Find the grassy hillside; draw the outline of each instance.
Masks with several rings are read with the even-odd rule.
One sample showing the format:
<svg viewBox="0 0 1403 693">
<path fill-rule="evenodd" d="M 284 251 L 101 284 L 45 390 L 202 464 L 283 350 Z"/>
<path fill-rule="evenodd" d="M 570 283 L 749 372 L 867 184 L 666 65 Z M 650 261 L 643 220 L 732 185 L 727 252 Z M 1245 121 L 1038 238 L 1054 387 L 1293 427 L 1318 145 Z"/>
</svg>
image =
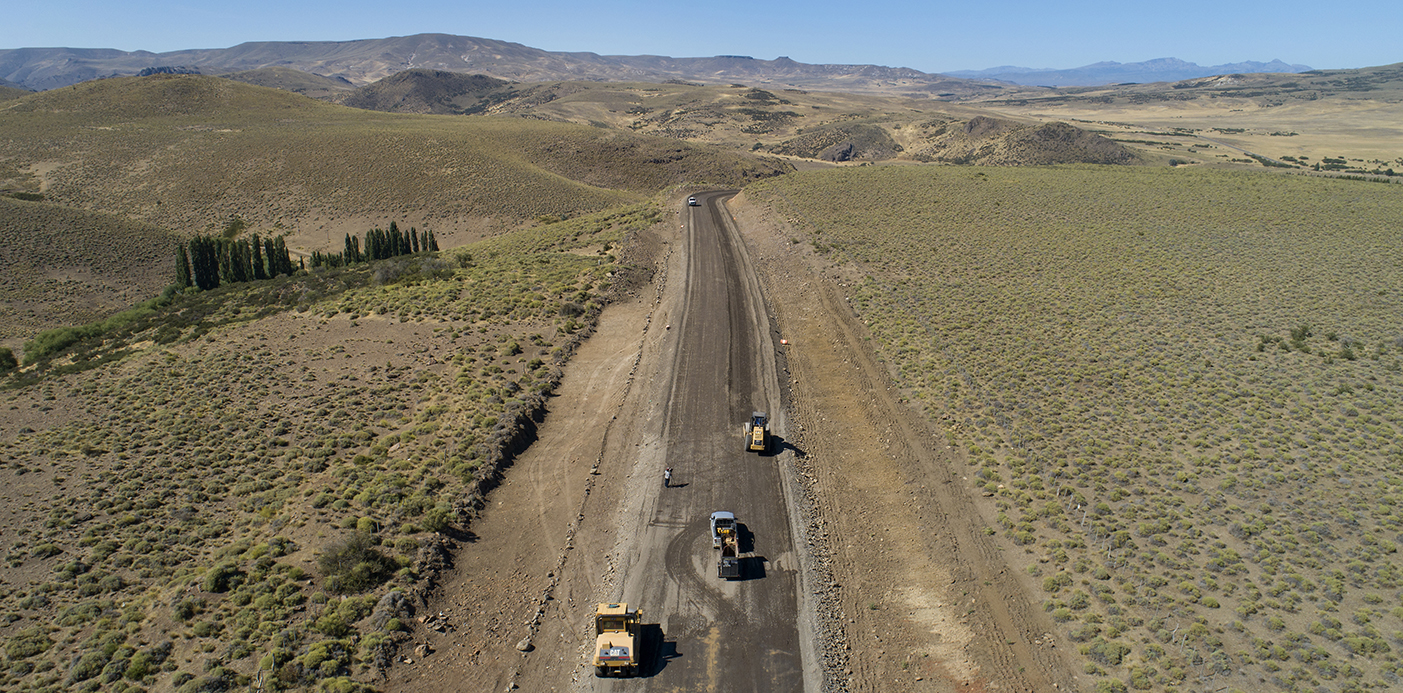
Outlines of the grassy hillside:
<svg viewBox="0 0 1403 693">
<path fill-rule="evenodd" d="M 156 227 L 102 214 L 86 212 L 37 201 L 0 197 L 0 267 L 6 268 L 0 275 L 0 345 L 18 352 L 22 343 L 44 330 L 90 322 L 144 300 L 173 280 L 174 254 L 178 241 L 173 234 Z"/>
<path fill-rule="evenodd" d="M 540 216 L 569 217 L 634 201 L 680 182 L 735 185 L 783 170 L 783 166 L 711 148 L 576 125 L 528 120 L 387 114 L 334 106 L 289 93 L 216 78 L 191 75 L 156 75 L 148 77 L 102 80 L 26 97 L 0 110 L 0 129 L 9 135 L 0 145 L 0 187 L 41 191 L 55 203 L 118 215 L 186 233 L 219 227 L 238 214 L 253 228 L 290 233 L 295 251 L 339 244 L 343 234 L 394 220 L 432 228 L 443 238 L 455 229 L 478 228 L 496 232 Z"/>
<path fill-rule="evenodd" d="M 8 101 L 30 95 L 30 91 L 7 84 L 0 84 L 0 102 Z"/>
<path fill-rule="evenodd" d="M 464 539 L 466 523 L 497 479 L 499 463 L 527 440 L 576 343 L 591 330 L 602 302 L 635 267 L 614 257 L 615 247 L 659 221 L 659 209 L 644 204 L 507 235 L 437 256 L 425 254 L 176 296 L 152 314 L 79 344 L 70 353 L 0 380 L 0 497 L 6 520 L 0 539 L 4 658 L 0 687 L 9 690 L 226 690 L 261 680 L 264 691 L 309 688 L 360 689 L 350 680 L 374 681 L 402 640 L 417 599 L 447 564 L 450 538 Z"/>
<path fill-rule="evenodd" d="M 1083 656 L 1085 671 L 1105 690 L 1318 690 L 1397 688 L 1403 635 L 1403 577 L 1396 545 L 1403 537 L 1403 330 L 1403 252 L 1396 241 L 1403 205 L 1397 186 L 1249 172 L 1101 167 L 1010 169 L 906 167 L 807 172 L 749 186 L 745 192 L 791 222 L 795 241 L 806 240 L 855 282 L 850 299 L 898 381 L 962 451 L 971 490 L 986 495 L 987 518 L 1059 627 L 1060 638 Z"/>
<path fill-rule="evenodd" d="M 488 105 L 512 96 L 515 88 L 511 83 L 482 75 L 471 75 L 434 70 L 414 69 L 397 73 L 342 96 L 337 102 L 350 107 L 389 112 L 451 114 L 461 115 L 484 112 Z"/>
<path fill-rule="evenodd" d="M 266 67 L 258 69 L 221 74 L 220 77 L 257 86 L 279 89 L 296 93 L 313 98 L 325 98 L 333 100 L 354 90 L 355 86 L 343 78 L 339 79 L 300 71 L 284 67 Z"/>
</svg>

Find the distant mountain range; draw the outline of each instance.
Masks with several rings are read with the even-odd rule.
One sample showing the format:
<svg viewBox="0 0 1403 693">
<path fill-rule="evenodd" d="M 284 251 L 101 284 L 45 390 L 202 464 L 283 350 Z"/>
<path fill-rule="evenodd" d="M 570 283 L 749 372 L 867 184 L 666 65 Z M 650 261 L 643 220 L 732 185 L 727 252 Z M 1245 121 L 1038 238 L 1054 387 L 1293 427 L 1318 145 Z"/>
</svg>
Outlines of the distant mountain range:
<svg viewBox="0 0 1403 693">
<path fill-rule="evenodd" d="M 657 56 L 604 56 L 587 52 L 551 52 L 505 41 L 441 34 L 420 35 L 339 42 L 251 42 L 224 49 L 201 49 L 159 53 L 105 49 L 53 48 L 0 49 L 0 78 L 30 90 L 49 90 L 96 78 L 133 75 L 152 68 L 193 69 L 205 74 L 220 75 L 272 67 L 287 68 L 342 81 L 351 87 L 363 86 L 402 71 L 417 68 L 482 75 L 518 82 L 578 81 L 691 82 L 703 84 L 744 83 L 750 85 L 923 97 L 966 97 L 1000 93 L 1007 85 L 874 65 L 810 65 L 781 57 L 770 61 L 743 56 L 680 58 Z"/>
<path fill-rule="evenodd" d="M 349 88 L 361 87 L 402 71 L 418 68 L 487 76 L 517 82 L 564 81 L 738 83 L 761 86 L 958 100 L 1001 96 L 1006 90 L 1033 87 L 1090 86 L 1131 82 L 1165 82 L 1236 73 L 1304 72 L 1312 68 L 1274 60 L 1268 63 L 1246 62 L 1205 67 L 1171 57 L 1136 63 L 1103 62 L 1067 70 L 1011 67 L 933 74 L 912 69 L 867 65 L 804 64 L 782 57 L 770 60 L 739 56 L 677 58 L 662 56 L 606 56 L 588 52 L 551 52 L 505 41 L 443 34 L 421 34 L 409 36 L 334 42 L 251 42 L 224 49 L 194 49 L 161 53 L 79 48 L 25 48 L 0 50 L 0 83 L 40 92 L 98 78 L 160 72 L 194 72 L 217 75 L 279 67 L 328 78 Z"/>
<path fill-rule="evenodd" d="M 1004 66 L 980 70 L 963 70 L 944 73 L 950 76 L 981 80 L 994 80 L 1029 86 L 1061 87 L 1066 86 L 1096 86 L 1125 83 L 1171 82 L 1217 75 L 1259 73 L 1298 73 L 1312 70 L 1310 66 L 1284 63 L 1280 59 L 1265 63 L 1252 61 L 1211 66 L 1202 66 L 1175 58 L 1161 58 L 1137 63 L 1100 62 L 1072 69 L 1057 69 Z"/>
</svg>

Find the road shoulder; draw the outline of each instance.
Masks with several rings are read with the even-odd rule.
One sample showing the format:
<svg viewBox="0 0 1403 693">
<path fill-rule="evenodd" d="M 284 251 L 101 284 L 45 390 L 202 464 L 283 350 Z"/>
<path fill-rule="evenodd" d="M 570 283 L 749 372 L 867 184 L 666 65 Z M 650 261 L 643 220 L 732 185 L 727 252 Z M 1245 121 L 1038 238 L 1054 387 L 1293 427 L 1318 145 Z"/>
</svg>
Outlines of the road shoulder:
<svg viewBox="0 0 1403 693">
<path fill-rule="evenodd" d="M 996 541 L 984 534 L 985 522 L 958 475 L 963 461 L 938 432 L 904 403 L 886 371 L 867 346 L 865 329 L 845 302 L 844 285 L 855 279 L 811 252 L 800 234 L 746 201 L 743 193 L 730 203 L 786 345 L 787 376 L 792 399 L 789 428 L 797 450 L 796 467 L 817 502 L 808 531 L 834 582 L 814 587 L 817 599 L 835 601 L 840 613 L 828 615 L 820 630 L 837 656 L 826 656 L 831 689 L 847 691 L 913 690 L 917 691 L 1070 690 L 1079 684 L 1050 636 L 1051 625 L 1007 568 Z"/>
</svg>

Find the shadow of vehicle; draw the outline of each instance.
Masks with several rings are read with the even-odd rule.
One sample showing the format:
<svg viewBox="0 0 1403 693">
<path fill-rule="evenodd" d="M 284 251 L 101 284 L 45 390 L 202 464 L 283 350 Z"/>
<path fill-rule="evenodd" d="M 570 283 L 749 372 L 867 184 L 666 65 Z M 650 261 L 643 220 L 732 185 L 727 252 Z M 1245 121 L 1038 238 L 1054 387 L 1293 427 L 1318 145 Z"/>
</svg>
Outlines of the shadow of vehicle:
<svg viewBox="0 0 1403 693">
<path fill-rule="evenodd" d="M 743 523 L 737 522 L 737 540 L 739 553 L 743 556 L 739 559 L 739 575 L 733 579 L 742 581 L 758 579 L 763 579 L 766 575 L 765 564 L 767 560 L 762 556 L 746 556 L 755 551 L 755 534 Z"/>
<path fill-rule="evenodd" d="M 789 441 L 778 435 L 771 433 L 770 438 L 770 444 L 767 450 L 757 454 L 762 457 L 775 457 L 780 455 L 787 451 L 791 451 L 799 458 L 804 458 L 806 455 L 805 451 L 799 448 Z"/>
<path fill-rule="evenodd" d="M 741 581 L 745 581 L 763 579 L 767 576 L 765 565 L 768 560 L 763 556 L 748 556 L 740 558 L 740 573 L 736 580 Z"/>
<path fill-rule="evenodd" d="M 654 677 L 663 671 L 671 660 L 682 657 L 677 648 L 676 642 L 667 640 L 660 624 L 645 624 L 641 626 L 640 640 L 643 656 L 643 665 L 640 671 L 640 677 Z"/>
</svg>

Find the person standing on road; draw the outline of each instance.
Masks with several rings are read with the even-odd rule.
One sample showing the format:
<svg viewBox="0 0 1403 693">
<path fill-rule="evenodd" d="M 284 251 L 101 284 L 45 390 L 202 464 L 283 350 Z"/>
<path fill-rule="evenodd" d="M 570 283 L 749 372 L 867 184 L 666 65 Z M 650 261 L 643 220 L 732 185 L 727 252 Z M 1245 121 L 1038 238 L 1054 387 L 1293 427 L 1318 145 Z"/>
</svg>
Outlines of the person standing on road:
<svg viewBox="0 0 1403 693">
<path fill-rule="evenodd" d="M 672 469 L 669 467 L 665 469 L 664 476 L 664 484 L 665 488 L 670 487 L 670 483 L 672 476 Z"/>
</svg>

